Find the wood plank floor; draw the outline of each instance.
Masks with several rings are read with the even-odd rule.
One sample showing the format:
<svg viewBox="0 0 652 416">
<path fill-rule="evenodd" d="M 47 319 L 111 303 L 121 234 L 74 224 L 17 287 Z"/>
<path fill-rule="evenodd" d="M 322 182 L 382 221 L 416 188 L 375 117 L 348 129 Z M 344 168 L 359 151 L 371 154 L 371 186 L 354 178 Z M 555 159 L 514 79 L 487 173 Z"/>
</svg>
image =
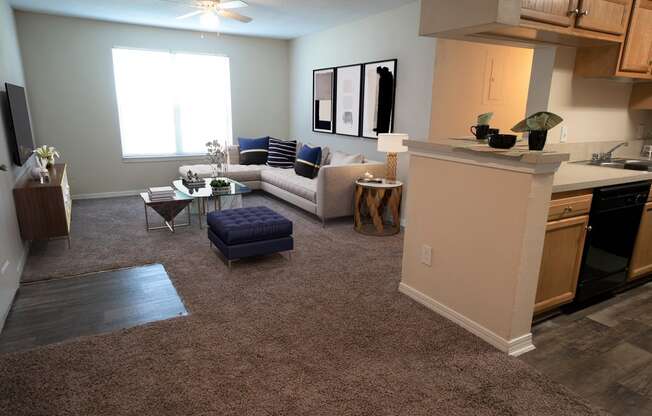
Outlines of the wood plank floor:
<svg viewBox="0 0 652 416">
<path fill-rule="evenodd" d="M 23 285 L 19 290 L 0 337 L 0 353 L 18 351 L 67 340 L 81 336 L 100 334 L 147 323 L 187 315 L 186 310 L 163 266 L 157 264 L 147 266 L 99 273 L 27 285 Z"/>
<path fill-rule="evenodd" d="M 652 282 L 570 315 L 562 315 L 533 327 L 535 350 L 520 357 L 549 377 L 559 382 L 591 402 L 618 416 L 652 415 Z"/>
</svg>

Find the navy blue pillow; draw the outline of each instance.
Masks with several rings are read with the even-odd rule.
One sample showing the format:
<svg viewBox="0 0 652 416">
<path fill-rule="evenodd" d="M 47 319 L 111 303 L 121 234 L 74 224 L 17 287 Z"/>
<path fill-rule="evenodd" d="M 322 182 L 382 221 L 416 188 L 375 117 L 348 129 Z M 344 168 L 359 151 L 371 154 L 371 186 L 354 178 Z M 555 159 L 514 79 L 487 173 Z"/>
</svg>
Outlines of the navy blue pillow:
<svg viewBox="0 0 652 416">
<path fill-rule="evenodd" d="M 320 168 L 320 166 L 322 155 L 322 151 L 321 147 L 311 147 L 307 145 L 303 145 L 298 153 L 295 164 L 295 173 L 302 176 L 312 179 L 316 177 Z"/>
<path fill-rule="evenodd" d="M 245 165 L 263 165 L 267 164 L 269 144 L 269 137 L 265 137 L 256 139 L 242 138 L 238 139 L 240 155 L 240 164 Z"/>
</svg>

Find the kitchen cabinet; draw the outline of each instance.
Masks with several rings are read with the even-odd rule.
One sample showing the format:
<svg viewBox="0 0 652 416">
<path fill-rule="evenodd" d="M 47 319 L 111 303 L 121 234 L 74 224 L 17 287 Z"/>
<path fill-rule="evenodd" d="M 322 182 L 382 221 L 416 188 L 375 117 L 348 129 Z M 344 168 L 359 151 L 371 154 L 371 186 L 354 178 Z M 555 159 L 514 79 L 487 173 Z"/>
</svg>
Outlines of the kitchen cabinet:
<svg viewBox="0 0 652 416">
<path fill-rule="evenodd" d="M 534 313 L 539 313 L 562 305 L 570 302 L 574 299 L 586 234 L 589 219 L 588 215 L 565 219 L 547 223 L 543 255 L 536 297 Z"/>
<path fill-rule="evenodd" d="M 652 83 L 636 83 L 633 87 L 630 99 L 630 108 L 636 110 L 652 110 Z"/>
<path fill-rule="evenodd" d="M 629 269 L 628 278 L 631 281 L 644 277 L 652 273 L 652 202 L 648 201 L 643 212 L 635 246 Z"/>
<path fill-rule="evenodd" d="M 535 315 L 547 311 L 573 301 L 575 295 L 589 219 L 588 212 L 591 204 L 592 194 L 579 193 L 571 196 L 563 195 L 553 195 L 547 224 L 541 265 L 534 310 Z"/>
<path fill-rule="evenodd" d="M 576 26 L 583 29 L 599 32 L 621 35 L 625 33 L 627 29 L 632 5 L 632 0 L 581 0 L 579 8 L 573 13 L 577 15 Z"/>
<path fill-rule="evenodd" d="M 621 70 L 626 71 L 642 73 L 650 73 L 652 68 L 652 0 L 636 0 L 635 8 L 632 17 L 629 32 L 624 47 L 621 65 Z"/>
<path fill-rule="evenodd" d="M 629 22 L 633 0 L 467 0 L 430 0 L 421 2 L 420 34 L 426 36 L 511 45 L 518 44 L 522 46 L 533 47 L 543 44 L 563 45 L 578 47 L 614 46 L 620 47 L 624 41 Z"/>
<path fill-rule="evenodd" d="M 578 5 L 578 0 L 522 0 L 521 11 L 521 17 L 527 19 L 546 23 L 563 27 L 569 27 L 573 25 L 575 20 L 575 16 L 571 11 L 577 9 Z"/>
<path fill-rule="evenodd" d="M 522 18 L 541 22 L 562 27 L 574 27 L 590 31 L 619 35 L 624 34 L 627 29 L 629 16 L 633 0 L 522 0 L 521 13 Z"/>
<path fill-rule="evenodd" d="M 634 0 L 633 6 L 625 39 L 622 44 L 596 47 L 583 47 L 578 49 L 575 68 L 575 75 L 586 77 L 621 77 L 643 79 L 652 79 L 652 0 Z"/>
<path fill-rule="evenodd" d="M 652 0 L 636 0 L 636 7 L 632 16 L 632 21 L 623 51 L 623 57 L 620 70 L 625 71 L 649 73 L 652 68 Z"/>
</svg>

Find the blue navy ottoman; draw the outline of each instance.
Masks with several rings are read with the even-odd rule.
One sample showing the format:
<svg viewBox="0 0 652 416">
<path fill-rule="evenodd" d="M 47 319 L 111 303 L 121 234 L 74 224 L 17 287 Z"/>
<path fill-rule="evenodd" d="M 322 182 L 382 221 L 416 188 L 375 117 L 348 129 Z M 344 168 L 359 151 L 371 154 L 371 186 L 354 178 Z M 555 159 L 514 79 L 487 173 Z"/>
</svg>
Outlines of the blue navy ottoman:
<svg viewBox="0 0 652 416">
<path fill-rule="evenodd" d="M 243 208 L 212 212 L 207 215 L 208 229 L 208 238 L 220 251 L 226 259 L 230 268 L 233 260 L 282 252 L 293 250 L 293 225 L 291 221 L 270 209 L 266 207 L 248 207 Z"/>
</svg>

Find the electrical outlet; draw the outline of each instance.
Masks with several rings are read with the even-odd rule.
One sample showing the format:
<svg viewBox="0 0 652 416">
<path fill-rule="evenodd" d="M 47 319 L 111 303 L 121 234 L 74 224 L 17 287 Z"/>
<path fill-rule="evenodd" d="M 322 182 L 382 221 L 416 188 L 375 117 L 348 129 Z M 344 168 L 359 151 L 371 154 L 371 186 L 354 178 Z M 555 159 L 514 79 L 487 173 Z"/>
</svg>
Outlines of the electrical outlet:
<svg viewBox="0 0 652 416">
<path fill-rule="evenodd" d="M 562 143 L 566 143 L 568 139 L 568 127 L 566 126 L 562 126 L 560 132 L 560 142 Z"/>
<path fill-rule="evenodd" d="M 421 258 L 421 262 L 426 265 L 428 266 L 432 266 L 432 247 L 431 247 L 427 245 L 423 245 L 422 247 Z"/>
<path fill-rule="evenodd" d="M 3 265 L 0 271 L 0 275 L 4 275 L 6 271 L 10 264 L 10 261 L 8 260 L 6 260 Z"/>
</svg>

